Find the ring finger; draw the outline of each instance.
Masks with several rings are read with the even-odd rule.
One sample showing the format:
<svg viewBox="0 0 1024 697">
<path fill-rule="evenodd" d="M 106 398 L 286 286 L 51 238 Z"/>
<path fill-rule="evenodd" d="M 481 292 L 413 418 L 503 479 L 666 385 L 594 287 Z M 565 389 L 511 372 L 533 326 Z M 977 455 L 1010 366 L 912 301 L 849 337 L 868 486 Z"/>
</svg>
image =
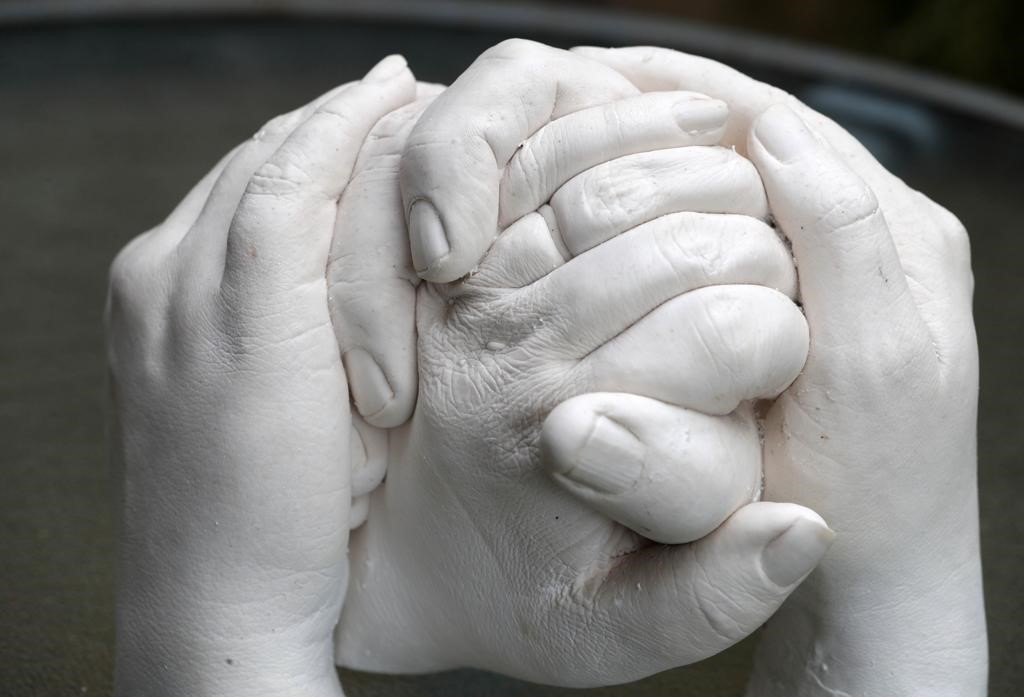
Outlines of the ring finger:
<svg viewBox="0 0 1024 697">
<path fill-rule="evenodd" d="M 516 221 L 499 236 L 467 286 L 512 288 L 525 286 L 538 280 L 570 259 L 604 242 L 657 218 L 680 212 L 737 214 L 764 220 L 768 214 L 767 202 L 760 178 L 750 162 L 730 149 L 717 147 L 687 146 L 628 155 L 591 168 L 570 180 L 555 192 L 550 203 Z"/>
</svg>

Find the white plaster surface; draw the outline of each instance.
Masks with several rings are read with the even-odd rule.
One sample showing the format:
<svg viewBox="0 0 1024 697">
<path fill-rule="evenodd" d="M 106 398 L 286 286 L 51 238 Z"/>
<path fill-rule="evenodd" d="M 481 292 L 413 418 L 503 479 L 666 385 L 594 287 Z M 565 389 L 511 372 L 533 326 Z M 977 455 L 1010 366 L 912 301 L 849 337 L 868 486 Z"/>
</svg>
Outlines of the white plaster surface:
<svg viewBox="0 0 1024 697">
<path fill-rule="evenodd" d="M 663 49 L 582 49 L 573 53 L 511 40 L 487 51 L 450 88 L 416 83 L 400 57 L 387 58 L 366 76 L 274 121 L 221 162 L 164 222 L 126 247 L 112 267 L 108 337 L 125 491 L 116 680 L 120 694 L 339 694 L 333 662 L 360 669 L 412 672 L 472 665 L 544 682 L 580 686 L 620 683 L 708 657 L 768 622 L 749 694 L 984 694 L 986 666 L 975 485 L 977 358 L 970 304 L 972 283 L 966 234 L 952 215 L 890 175 L 847 133 L 787 95 L 713 62 Z"/>
</svg>

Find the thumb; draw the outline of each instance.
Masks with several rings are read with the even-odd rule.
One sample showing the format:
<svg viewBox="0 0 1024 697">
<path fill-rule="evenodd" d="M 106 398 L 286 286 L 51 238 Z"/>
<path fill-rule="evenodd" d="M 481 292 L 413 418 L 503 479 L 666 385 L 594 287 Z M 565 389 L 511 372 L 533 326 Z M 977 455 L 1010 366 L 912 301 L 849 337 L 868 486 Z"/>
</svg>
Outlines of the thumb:
<svg viewBox="0 0 1024 697">
<path fill-rule="evenodd" d="M 761 450 L 758 429 L 749 403 L 727 416 L 711 416 L 649 398 L 625 393 L 599 393 L 580 395 L 558 405 L 546 419 L 540 436 L 543 459 L 557 482 L 594 509 L 647 538 L 667 544 L 679 544 L 702 538 L 720 525 L 732 513 L 755 498 L 761 482 Z"/>
<path fill-rule="evenodd" d="M 398 182 L 398 158 L 410 130 L 430 99 L 421 99 L 392 112 L 378 121 L 363 145 L 351 180 L 340 201 L 327 273 L 332 320 L 357 412 L 375 427 L 388 428 L 403 424 L 412 413 L 417 391 L 415 311 L 417 277 L 412 268 Z"/>
<path fill-rule="evenodd" d="M 793 504 L 760 502 L 746 505 L 735 513 L 715 532 L 690 546 L 650 546 L 624 559 L 610 574 L 600 588 L 597 600 L 622 634 L 623 641 L 638 644 L 636 655 L 643 656 L 648 665 L 636 665 L 637 676 L 698 661 L 720 652 L 745 637 L 767 621 L 799 583 L 814 569 L 831 545 L 835 535 L 820 516 L 806 508 Z"/>
<path fill-rule="evenodd" d="M 499 188 L 503 170 L 521 143 L 554 118 L 638 93 L 636 89 L 617 72 L 562 50 L 527 41 L 508 40 L 486 51 L 427 109 L 412 131 L 401 161 L 401 185 L 413 262 L 420 277 L 433 282 L 452 282 L 475 268 L 498 233 Z"/>
<path fill-rule="evenodd" d="M 762 177 L 771 208 L 782 231 L 792 243 L 807 320 L 812 330 L 812 358 L 815 340 L 818 345 L 879 346 L 878 331 L 885 326 L 911 327 L 917 314 L 897 250 L 882 209 L 873 189 L 832 149 L 823 144 L 793 111 L 782 105 L 772 107 L 757 118 L 749 138 L 748 153 Z"/>
</svg>

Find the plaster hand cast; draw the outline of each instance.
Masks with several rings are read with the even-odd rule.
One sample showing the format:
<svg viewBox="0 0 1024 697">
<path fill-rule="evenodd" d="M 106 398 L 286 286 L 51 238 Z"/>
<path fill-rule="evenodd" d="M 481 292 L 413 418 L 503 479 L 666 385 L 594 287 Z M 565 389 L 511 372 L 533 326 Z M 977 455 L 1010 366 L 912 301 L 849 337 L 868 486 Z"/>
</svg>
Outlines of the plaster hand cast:
<svg viewBox="0 0 1024 697">
<path fill-rule="evenodd" d="M 383 61 L 362 83 L 336 89 L 303 109 L 276 119 L 214 168 L 164 223 L 127 246 L 112 267 L 108 327 L 111 371 L 121 436 L 115 440 L 125 467 L 124 527 L 119 601 L 116 687 L 118 694 L 272 694 L 299 689 L 312 694 L 337 694 L 327 637 L 346 585 L 345 534 L 367 516 L 367 494 L 381 479 L 387 458 L 387 434 L 349 413 L 338 349 L 358 407 L 372 423 L 388 423 L 411 405 L 413 277 L 401 217 L 396 161 L 409 129 L 436 87 L 414 87 L 401 59 Z M 509 192 L 528 190 L 532 173 L 558 183 L 604 158 L 654 147 L 716 142 L 726 114 L 722 104 L 690 94 L 645 95 L 559 120 L 526 142 L 520 152 L 547 164 L 542 170 L 509 166 Z M 748 498 L 760 467 L 748 415 L 738 415 L 704 434 L 710 458 L 721 447 L 728 464 L 703 483 L 708 494 L 687 519 L 662 534 L 698 537 Z M 693 182 L 659 189 L 662 206 L 717 208 L 733 191 L 735 212 L 764 216 L 765 200 L 750 166 L 723 150 L 676 148 L 651 158 L 663 172 L 706 165 L 720 177 L 712 187 Z M 525 285 L 551 268 L 529 266 L 554 249 L 549 225 L 542 226 L 546 248 L 530 242 L 543 220 L 556 224 L 554 208 L 525 217 L 518 234 L 505 237 L 504 261 L 480 278 Z M 752 221 L 736 220 L 733 234 L 757 265 L 758 243 L 777 256 L 778 244 Z M 566 243 L 579 252 L 608 234 L 581 223 L 566 226 Z M 625 184 L 643 172 L 644 155 L 612 170 Z M 552 140 L 578 148 L 570 158 L 550 146 Z M 792 273 L 771 280 L 792 289 Z M 623 229 L 648 218 L 642 217 L 617 221 Z M 326 289 L 314 271 L 327 265 Z M 589 136 L 562 138 L 567 127 Z M 735 433 L 738 445 L 721 437 Z"/>
<path fill-rule="evenodd" d="M 750 695 L 984 695 L 986 687 L 987 655 L 979 553 L 976 469 L 976 414 L 978 359 L 971 309 L 973 283 L 966 232 L 954 216 L 886 171 L 842 128 L 785 93 L 712 61 L 659 48 L 577 49 L 578 53 L 612 66 L 643 90 L 693 89 L 725 100 L 732 111 L 725 141 L 748 153 L 762 175 L 773 215 L 793 246 L 812 343 L 806 369 L 768 412 L 765 448 L 766 499 L 801 502 L 820 512 L 839 533 L 833 550 L 767 625 L 749 691 Z M 665 408 L 630 396 L 583 396 L 569 404 L 580 416 L 614 413 L 628 426 L 645 423 L 648 410 Z M 675 435 L 652 429 L 638 435 L 646 449 L 666 451 Z M 575 467 L 574 453 L 555 451 L 556 469 Z M 554 412 L 546 427 L 566 431 Z"/>
<path fill-rule="evenodd" d="M 749 164 L 728 150 L 693 147 L 619 157 L 615 149 L 591 147 L 607 134 L 644 133 L 643 123 L 615 119 L 646 111 L 600 104 L 582 105 L 549 124 L 508 118 L 525 100 L 514 90 L 491 102 L 482 98 L 501 75 L 531 74 L 536 80 L 520 88 L 531 96 L 574 94 L 535 83 L 542 74 L 594 84 L 593 65 L 569 61 L 552 49 L 519 43 L 498 47 L 517 54 L 500 61 L 488 53 L 427 109 L 410 136 L 402 164 L 403 190 L 415 233 L 431 238 L 437 221 L 422 215 L 425 200 L 444 222 L 480 219 L 489 227 L 471 233 L 489 244 L 500 221 L 509 223 L 475 273 L 452 286 L 421 285 L 417 305 L 420 392 L 412 421 L 390 433 L 388 482 L 372 495 L 366 524 L 351 539 L 352 578 L 338 634 L 338 662 L 357 669 L 421 671 L 471 665 L 548 683 L 585 686 L 623 682 L 712 655 L 760 626 L 824 553 L 832 537 L 820 517 L 798 505 L 757 503 L 743 506 L 709 537 L 687 546 L 657 547 L 612 521 L 643 493 L 614 456 L 568 473 L 564 479 L 610 500 L 601 514 L 550 482 L 540 466 L 539 436 L 542 416 L 568 397 L 595 390 L 628 391 L 674 404 L 675 409 L 652 415 L 651 427 L 666 423 L 693 434 L 683 464 L 699 472 L 688 481 L 674 471 L 679 463 L 651 462 L 656 479 L 696 501 L 695 483 L 726 504 L 706 530 L 660 529 L 687 540 L 714 527 L 742 502 L 720 494 L 751 496 L 757 481 L 717 479 L 731 475 L 729 467 L 698 469 L 706 463 L 758 463 L 756 431 L 744 401 L 776 395 L 794 379 L 804 361 L 807 336 L 802 314 L 782 292 L 793 293 L 794 273 L 788 250 L 765 223 L 762 189 Z M 476 177 L 473 157 L 489 158 L 489 168 L 514 157 L 518 142 L 520 164 L 490 174 L 476 192 L 493 207 L 489 214 L 461 208 L 475 194 L 447 176 Z M 612 455 L 629 456 L 631 443 L 610 419 L 595 424 L 594 435 Z M 509 195 L 518 170 L 540 184 L 520 197 Z M 658 177 L 657 172 L 682 172 L 688 163 L 701 165 L 701 179 Z M 423 269 L 453 274 L 451 249 Z M 557 104 L 525 102 L 539 114 L 565 113 Z M 433 243 L 413 240 L 413 259 L 429 257 Z M 546 65 L 567 60 L 561 70 L 525 70 L 514 62 Z M 612 200 L 598 182 L 619 182 Z M 573 122 L 595 124 L 596 132 L 567 128 Z M 680 208 L 725 210 L 725 214 L 678 212 Z M 563 151 L 580 157 L 577 164 L 558 159 Z M 503 121 L 523 130 L 507 133 L 498 128 Z M 450 144 L 464 137 L 471 143 L 464 149 Z M 550 208 L 527 212 L 550 198 Z"/>
<path fill-rule="evenodd" d="M 418 88 L 403 59 L 393 56 L 381 62 L 361 81 L 335 90 L 303 109 L 275 120 L 213 169 L 162 225 L 130 242 L 113 263 L 107 312 L 109 360 L 117 422 L 114 444 L 124 472 L 115 681 L 117 694 L 341 694 L 333 661 L 332 634 L 344 595 L 347 575 L 346 547 L 352 487 L 371 488 L 379 475 L 361 468 L 350 478 L 350 400 L 334 327 L 346 321 L 343 307 L 332 324 L 325 271 L 338 207 L 365 138 L 380 118 L 414 100 Z"/>
<path fill-rule="evenodd" d="M 985 650 L 977 544 L 973 424 L 977 383 L 966 238 L 955 218 L 883 171 L 848 134 L 785 95 L 711 62 L 652 49 L 566 53 L 527 42 L 506 42 L 488 53 L 409 130 L 425 105 L 403 61 L 388 58 L 366 77 L 274 122 L 215 168 L 164 223 L 123 250 L 112 269 L 108 314 L 111 366 L 125 479 L 116 681 L 119 694 L 338 694 L 330 636 L 345 589 L 347 528 L 368 520 L 352 541 L 353 574 L 336 648 L 343 664 L 371 669 L 426 670 L 469 664 L 546 682 L 584 686 L 625 681 L 709 656 L 761 625 L 819 560 L 832 539 L 821 518 L 786 502 L 742 505 L 755 486 L 760 454 L 748 400 L 780 393 L 804 363 L 808 328 L 791 302 L 796 282 L 787 249 L 760 219 L 767 211 L 760 181 L 747 161 L 714 145 L 723 134 L 724 105 L 689 93 L 640 94 L 640 90 L 695 90 L 723 98 L 733 108 L 725 143 L 751 147 L 776 218 L 794 245 L 813 342 L 807 369 L 769 412 L 766 458 L 769 497 L 813 505 L 841 529 L 840 545 L 768 625 L 751 694 L 983 693 Z M 413 315 L 419 327 L 420 396 L 412 422 L 387 433 L 374 427 L 402 423 L 416 399 Z M 411 262 L 429 279 L 460 283 L 414 289 Z M 647 539 L 680 542 L 698 538 L 728 517 L 714 533 L 688 546 L 649 546 Z M 366 423 L 349 414 L 345 374 Z M 411 222 L 411 254 L 401 241 L 401 210 Z M 562 488 L 553 488 L 540 466 L 545 458 Z M 367 498 L 388 463 L 388 483 Z M 400 193 L 396 166 L 405 139 Z"/>
</svg>

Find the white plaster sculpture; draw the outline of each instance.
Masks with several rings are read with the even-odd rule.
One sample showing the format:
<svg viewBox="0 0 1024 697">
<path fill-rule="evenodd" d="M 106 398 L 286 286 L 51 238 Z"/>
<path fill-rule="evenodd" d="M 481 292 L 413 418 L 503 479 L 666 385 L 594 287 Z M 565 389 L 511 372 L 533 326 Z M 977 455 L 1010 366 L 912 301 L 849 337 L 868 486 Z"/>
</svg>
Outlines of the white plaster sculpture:
<svg viewBox="0 0 1024 697">
<path fill-rule="evenodd" d="M 272 123 L 208 174 L 164 224 L 129 245 L 114 264 L 108 316 L 112 375 L 126 475 L 116 673 L 119 694 L 338 694 L 331 631 L 345 596 L 336 654 L 346 666 L 411 671 L 471 664 L 550 683 L 581 685 L 621 682 L 712 655 L 762 624 L 823 556 L 833 537 L 818 515 L 794 503 L 754 503 L 762 455 L 749 399 L 777 396 L 803 367 L 808 341 L 789 252 L 762 219 L 770 209 L 793 244 L 810 331 L 808 367 L 767 413 L 766 499 L 809 504 L 841 531 L 836 546 L 772 621 L 763 642 L 750 694 L 983 694 L 985 666 L 974 477 L 974 403 L 977 387 L 966 238 L 955 218 L 889 176 L 845 132 L 781 93 L 709 61 L 653 49 L 559 51 L 527 42 L 507 42 L 488 52 L 428 108 L 437 86 L 417 85 L 399 58 L 383 60 L 367 77 Z M 367 519 L 352 539 L 352 581 L 345 597 L 347 531 Z M 746 146 L 757 168 L 717 142 Z M 427 279 L 457 284 L 416 286 L 413 261 Z M 349 414 L 345 375 L 364 420 Z"/>
<path fill-rule="evenodd" d="M 126 695 L 230 695 L 339 694 L 331 638 L 345 592 L 351 495 L 358 492 L 349 464 L 351 422 L 345 373 L 329 310 L 325 272 L 338 206 L 365 137 L 383 116 L 412 102 L 418 89 L 404 61 L 394 56 L 378 64 L 361 82 L 343 86 L 303 109 L 277 119 L 220 163 L 161 225 L 130 243 L 113 262 L 108 310 L 109 359 L 118 420 L 118 454 L 124 463 L 123 517 L 117 613 L 116 692 Z"/>
<path fill-rule="evenodd" d="M 338 634 L 339 662 L 352 668 L 417 672 L 469 665 L 550 683 L 582 686 L 615 683 L 704 658 L 745 636 L 764 621 L 824 552 L 832 536 L 818 516 L 794 505 L 749 505 L 714 535 L 690 547 L 655 547 L 612 521 L 630 523 L 648 538 L 684 543 L 703 536 L 756 495 L 760 478 L 758 431 L 745 400 L 775 396 L 793 380 L 805 360 L 807 336 L 803 317 L 789 298 L 796 282 L 789 253 L 772 229 L 758 219 L 768 213 L 761 183 L 752 166 L 730 150 L 685 144 L 717 142 L 727 116 L 721 104 L 685 93 L 642 94 L 568 53 L 516 42 L 487 53 L 427 109 L 410 134 L 401 166 L 410 218 L 425 220 L 424 199 L 443 197 L 455 165 L 475 182 L 486 182 L 457 153 L 488 157 L 492 183 L 504 230 L 474 273 L 457 284 L 422 287 L 417 307 L 420 377 L 418 404 L 410 423 L 391 433 L 387 483 L 371 497 L 367 524 L 353 535 L 351 584 Z M 604 452 L 604 468 L 567 472 L 565 485 L 588 484 L 605 493 L 603 510 L 595 511 L 553 485 L 540 466 L 540 417 L 568 397 L 597 390 L 632 392 L 676 404 L 654 412 L 646 428 L 673 427 L 676 441 L 646 491 L 632 488 L 633 478 L 615 462 L 630 446 Z M 556 86 L 608 79 L 610 103 Z M 731 592 L 748 599 L 728 622 L 706 614 Z M 412 248 L 414 260 L 439 247 L 436 239 Z M 461 189 L 459 202 L 478 201 L 472 186 Z M 493 216 L 488 229 L 466 228 L 479 237 L 496 234 Z M 596 434 L 614 436 L 612 421 Z M 522 131 L 509 130 L 510 113 Z M 580 486 L 584 499 L 597 492 Z"/>
<path fill-rule="evenodd" d="M 763 177 L 772 213 L 793 246 L 811 338 L 809 360 L 799 379 L 775 403 L 767 416 L 765 454 L 766 498 L 810 505 L 840 534 L 822 564 L 767 626 L 749 695 L 984 695 L 987 681 L 987 648 L 981 579 L 976 480 L 977 348 L 972 315 L 973 279 L 966 231 L 953 215 L 889 173 L 846 131 L 785 93 L 714 62 L 664 49 L 635 48 L 618 50 L 579 49 L 579 53 L 615 68 L 643 90 L 693 89 L 728 102 L 732 113 L 725 142 L 747 152 Z"/>
</svg>

